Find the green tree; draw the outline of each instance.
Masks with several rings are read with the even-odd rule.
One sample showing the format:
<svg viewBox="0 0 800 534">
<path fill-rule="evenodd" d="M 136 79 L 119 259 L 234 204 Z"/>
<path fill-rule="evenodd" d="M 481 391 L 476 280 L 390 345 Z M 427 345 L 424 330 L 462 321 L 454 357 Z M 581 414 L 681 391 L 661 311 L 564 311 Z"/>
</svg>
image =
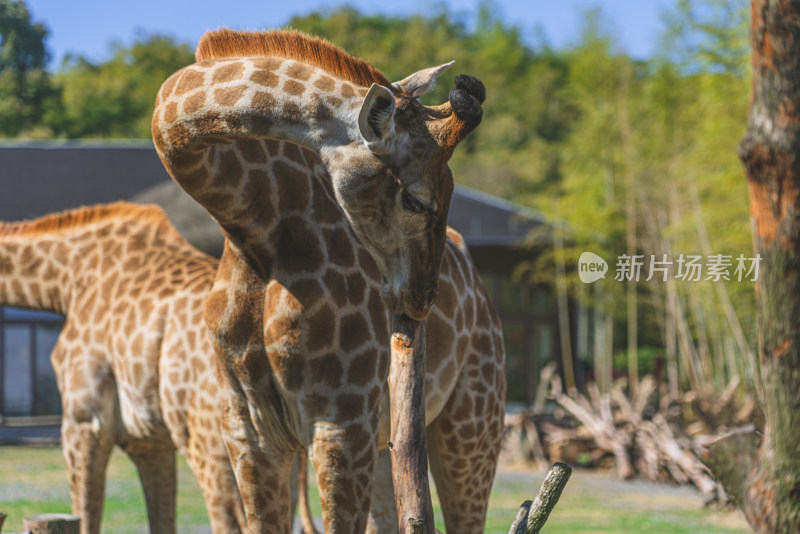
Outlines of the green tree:
<svg viewBox="0 0 800 534">
<path fill-rule="evenodd" d="M 496 7 L 490 2 L 481 2 L 476 28 L 469 31 L 465 20 L 443 9 L 429 17 L 415 16 L 408 18 L 363 15 L 351 8 L 343 8 L 330 12 L 320 12 L 293 18 L 288 26 L 324 37 L 352 53 L 366 58 L 385 73 L 389 79 L 398 80 L 419 69 L 455 60 L 455 66 L 441 78 L 433 91 L 423 98 L 427 104 L 438 104 L 446 100 L 456 74 L 464 72 L 479 77 L 487 87 L 484 123 L 460 147 L 450 164 L 459 182 L 508 197 L 527 192 L 548 181 L 557 180 L 559 164 L 556 146 L 567 134 L 574 108 L 559 92 L 567 73 L 562 56 L 544 47 L 535 51 L 526 45 L 520 28 L 504 24 L 498 16 Z"/>
<path fill-rule="evenodd" d="M 44 114 L 47 100 L 55 96 L 45 69 L 49 56 L 45 43 L 48 32 L 42 24 L 33 23 L 23 0 L 0 0 L 0 136 L 14 137 L 28 130 L 39 122 Z"/>
<path fill-rule="evenodd" d="M 55 77 L 55 82 L 62 91 L 62 99 L 60 113 L 52 115 L 49 124 L 53 130 L 68 138 L 97 137 L 149 138 L 155 95 L 162 82 L 174 72 L 194 61 L 192 49 L 187 43 L 179 43 L 169 36 L 141 34 L 131 46 L 125 47 L 118 43 L 112 45 L 112 57 L 105 62 L 94 63 L 83 57 L 67 57 Z"/>
</svg>

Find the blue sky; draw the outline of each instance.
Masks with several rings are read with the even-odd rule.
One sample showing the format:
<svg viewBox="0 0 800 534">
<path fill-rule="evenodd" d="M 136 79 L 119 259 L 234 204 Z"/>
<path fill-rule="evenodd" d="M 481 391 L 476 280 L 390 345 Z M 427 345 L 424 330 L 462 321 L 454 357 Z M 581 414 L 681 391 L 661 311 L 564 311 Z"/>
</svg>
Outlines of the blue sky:
<svg viewBox="0 0 800 534">
<path fill-rule="evenodd" d="M 138 31 L 166 33 L 193 44 L 206 30 L 224 26 L 240 29 L 264 29 L 283 25 L 295 14 L 306 14 L 316 10 L 334 8 L 344 2 L 325 0 L 219 0 L 211 2 L 203 0 L 26 0 L 35 22 L 43 22 L 50 31 L 48 44 L 56 66 L 67 52 L 80 54 L 94 60 L 107 58 L 110 43 L 115 40 L 127 45 L 134 40 Z M 650 56 L 661 28 L 660 13 L 674 4 L 673 0 L 495 0 L 505 21 L 519 25 L 531 39 L 540 30 L 551 46 L 561 47 L 577 41 L 581 10 L 597 5 L 601 6 L 622 48 L 634 57 L 645 58 Z M 399 2 L 380 2 L 376 0 L 348 0 L 348 4 L 363 12 L 402 15 L 414 13 L 432 13 L 437 5 L 446 4 L 451 11 L 474 14 L 479 0 L 407 0 Z"/>
</svg>

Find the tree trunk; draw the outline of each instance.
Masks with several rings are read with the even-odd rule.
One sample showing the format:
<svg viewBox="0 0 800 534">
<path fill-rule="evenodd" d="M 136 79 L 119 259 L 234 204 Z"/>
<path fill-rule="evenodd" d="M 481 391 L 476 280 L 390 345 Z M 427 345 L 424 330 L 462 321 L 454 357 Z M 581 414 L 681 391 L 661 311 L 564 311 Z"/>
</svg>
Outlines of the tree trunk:
<svg viewBox="0 0 800 534">
<path fill-rule="evenodd" d="M 800 374 L 800 157 L 800 3 L 796 0 L 753 0 L 751 37 L 753 66 L 753 85 L 747 132 L 739 147 L 739 153 L 747 172 L 755 250 L 762 257 L 756 288 L 759 330 L 759 357 L 763 382 L 766 424 L 764 437 L 733 435 L 710 449 L 708 460 L 730 494 L 737 497 L 747 518 L 757 533 L 800 533 Z"/>
<path fill-rule="evenodd" d="M 569 391 L 576 387 L 570 331 L 569 308 L 565 270 L 563 237 L 560 229 L 556 229 L 554 233 L 553 238 L 556 273 L 555 283 L 557 302 L 560 347 L 562 359 L 562 370 L 567 390 Z"/>
</svg>

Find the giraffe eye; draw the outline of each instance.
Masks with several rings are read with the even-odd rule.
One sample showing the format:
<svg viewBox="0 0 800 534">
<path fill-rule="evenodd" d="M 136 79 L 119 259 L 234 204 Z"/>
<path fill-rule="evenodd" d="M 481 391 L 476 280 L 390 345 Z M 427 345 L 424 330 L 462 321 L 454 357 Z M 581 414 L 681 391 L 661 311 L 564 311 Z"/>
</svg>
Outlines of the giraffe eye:
<svg viewBox="0 0 800 534">
<path fill-rule="evenodd" d="M 407 192 L 403 192 L 402 197 L 403 207 L 407 210 L 417 214 L 422 213 L 426 210 L 426 205 L 421 201 L 417 198 Z"/>
</svg>

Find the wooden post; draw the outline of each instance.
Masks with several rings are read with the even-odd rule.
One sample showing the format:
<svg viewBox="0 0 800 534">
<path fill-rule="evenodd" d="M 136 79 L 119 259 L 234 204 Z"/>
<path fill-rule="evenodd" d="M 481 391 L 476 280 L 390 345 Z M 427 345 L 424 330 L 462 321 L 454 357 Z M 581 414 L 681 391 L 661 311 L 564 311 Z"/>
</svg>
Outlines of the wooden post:
<svg viewBox="0 0 800 534">
<path fill-rule="evenodd" d="M 80 516 L 69 514 L 60 514 L 50 513 L 48 514 L 41 514 L 23 519 L 23 529 L 26 534 L 79 534 L 80 530 Z"/>
<path fill-rule="evenodd" d="M 392 333 L 389 381 L 391 428 L 391 440 L 389 444 L 392 468 L 396 507 L 401 534 L 434 534 L 433 512 L 428 479 L 424 392 L 425 364 L 425 324 L 403 316 L 394 316 Z"/>
</svg>

